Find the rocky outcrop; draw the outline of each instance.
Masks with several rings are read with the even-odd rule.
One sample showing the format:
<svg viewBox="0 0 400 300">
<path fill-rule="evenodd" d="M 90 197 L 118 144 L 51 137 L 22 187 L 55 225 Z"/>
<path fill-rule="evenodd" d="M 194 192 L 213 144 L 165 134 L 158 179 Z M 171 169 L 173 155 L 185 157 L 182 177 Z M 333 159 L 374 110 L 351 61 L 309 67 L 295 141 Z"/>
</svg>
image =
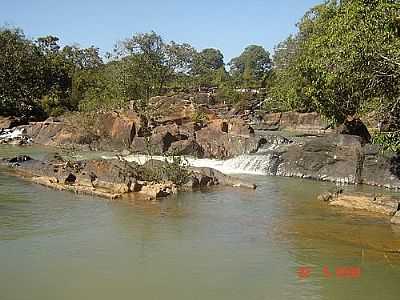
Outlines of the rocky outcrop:
<svg viewBox="0 0 400 300">
<path fill-rule="evenodd" d="M 8 166 L 15 174 L 22 176 L 36 183 L 57 189 L 99 196 L 111 199 L 117 199 L 128 193 L 136 193 L 146 196 L 146 199 L 157 199 L 177 193 L 178 189 L 185 190 L 206 187 L 213 185 L 228 185 L 237 187 L 256 188 L 251 184 L 225 175 L 209 168 L 194 169 L 186 170 L 185 167 L 174 166 L 162 161 L 149 161 L 144 165 L 118 160 L 93 160 L 73 161 L 65 160 L 57 154 L 51 154 L 43 160 L 36 160 L 26 156 L 18 156 L 11 159 L 2 159 L 0 164 Z M 175 181 L 171 181 L 171 168 L 178 168 L 180 173 L 174 173 L 172 177 Z M 177 174 L 181 178 L 176 178 Z"/>
<path fill-rule="evenodd" d="M 175 97 L 155 97 L 150 100 L 149 110 L 157 112 L 149 119 L 143 117 L 131 110 L 105 112 L 94 115 L 76 114 L 70 115 L 61 120 L 51 119 L 41 122 L 32 123 L 24 128 L 28 137 L 32 139 L 34 143 L 50 146 L 75 146 L 86 147 L 92 150 L 103 150 L 107 151 L 116 150 L 128 150 L 135 153 L 150 153 L 154 155 L 170 154 L 191 155 L 198 157 L 225 158 L 241 154 L 255 152 L 260 144 L 260 139 L 255 136 L 253 128 L 240 119 L 222 119 L 205 106 L 195 106 L 193 102 Z"/>
<path fill-rule="evenodd" d="M 313 139 L 302 144 L 292 144 L 286 148 L 284 152 L 280 153 L 279 157 L 277 170 L 275 175 L 283 176 L 309 178 L 313 179 L 355 184 L 361 183 L 360 173 L 361 171 L 360 166 L 362 159 L 362 149 L 360 140 L 358 137 L 346 135 L 335 135 L 333 134 L 322 137 Z"/>
<path fill-rule="evenodd" d="M 391 217 L 391 222 L 395 224 L 400 224 L 400 198 L 392 196 L 379 195 L 360 193 L 343 193 L 342 191 L 338 191 L 334 193 L 328 192 L 323 194 L 318 197 L 319 200 L 323 200 L 332 206 L 342 207 L 346 209 L 367 211 L 371 213 L 383 215 Z"/>
<path fill-rule="evenodd" d="M 196 141 L 202 148 L 204 152 L 204 157 L 217 158 L 227 158 L 243 154 L 256 152 L 263 143 L 263 140 L 252 135 L 238 135 L 226 132 L 219 127 L 215 126 L 208 126 L 196 132 Z"/>
<path fill-rule="evenodd" d="M 360 137 L 363 144 L 368 144 L 371 140 L 371 136 L 367 128 L 364 124 L 359 118 L 354 118 L 350 117 L 346 119 L 344 123 L 337 128 L 337 133 L 342 134 L 353 135 L 358 136 Z"/>
<path fill-rule="evenodd" d="M 248 188 L 249 189 L 256 189 L 256 185 L 234 177 L 226 175 L 221 172 L 211 168 L 204 167 L 200 168 L 196 167 L 190 167 L 191 173 L 189 181 L 185 185 L 186 187 L 195 188 L 206 186 L 219 185 Z"/>
<path fill-rule="evenodd" d="M 310 113 L 284 112 L 282 113 L 259 113 L 260 119 L 256 126 L 254 124 L 255 129 L 266 130 L 281 130 L 296 131 L 306 133 L 314 134 L 323 133 L 327 132 L 328 123 L 322 118 L 320 114 L 314 112 Z"/>
<path fill-rule="evenodd" d="M 10 129 L 17 126 L 27 124 L 27 120 L 23 118 L 11 117 L 6 117 L 0 116 L 0 130 L 5 129 Z"/>
<path fill-rule="evenodd" d="M 380 148 L 375 145 L 366 145 L 363 149 L 364 156 L 362 169 L 361 178 L 362 183 L 370 185 L 383 187 L 400 189 L 400 155 L 393 153 L 381 153 Z"/>
</svg>

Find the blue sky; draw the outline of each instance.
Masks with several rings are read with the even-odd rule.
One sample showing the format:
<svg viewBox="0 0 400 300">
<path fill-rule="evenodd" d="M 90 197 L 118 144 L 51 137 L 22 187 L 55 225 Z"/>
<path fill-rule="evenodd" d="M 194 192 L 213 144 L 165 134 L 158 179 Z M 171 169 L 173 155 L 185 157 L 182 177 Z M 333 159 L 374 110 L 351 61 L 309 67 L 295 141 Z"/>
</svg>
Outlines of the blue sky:
<svg viewBox="0 0 400 300">
<path fill-rule="evenodd" d="M 103 53 L 111 50 L 116 41 L 129 37 L 138 32 L 147 32 L 153 30 L 160 34 L 166 40 L 173 40 L 179 42 L 187 42 L 199 49 L 211 47 L 221 49 L 226 61 L 240 54 L 244 47 L 250 44 L 256 44 L 261 45 L 271 52 L 277 43 L 296 31 L 295 25 L 307 10 L 316 4 L 321 3 L 321 0 L 275 0 L 271 1 L 251 0 L 246 1 L 228 0 L 204 0 L 192 1 L 174 0 L 170 1 L 154 0 L 131 1 L 125 0 L 66 0 L 6 0 L 1 4 L 0 15 L 0 25 L 8 25 L 20 27 L 25 31 L 26 35 L 32 38 L 51 34 L 59 37 L 64 44 L 76 43 L 84 47 L 94 45 L 100 48 Z"/>
</svg>

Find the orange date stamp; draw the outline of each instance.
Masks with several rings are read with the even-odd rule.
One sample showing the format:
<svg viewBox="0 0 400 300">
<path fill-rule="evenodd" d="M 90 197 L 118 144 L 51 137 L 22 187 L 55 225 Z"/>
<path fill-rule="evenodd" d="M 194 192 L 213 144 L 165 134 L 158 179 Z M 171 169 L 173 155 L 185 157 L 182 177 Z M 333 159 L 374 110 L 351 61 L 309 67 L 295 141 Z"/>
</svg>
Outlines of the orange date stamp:
<svg viewBox="0 0 400 300">
<path fill-rule="evenodd" d="M 306 279 L 308 278 L 317 272 L 321 274 L 326 278 L 333 278 L 331 277 L 339 278 L 344 278 L 351 279 L 360 278 L 361 276 L 361 268 L 356 266 L 347 266 L 335 267 L 334 269 L 330 269 L 328 266 L 324 266 L 321 270 L 315 270 L 314 268 L 305 266 L 302 266 L 297 269 L 297 274 L 299 279 Z"/>
</svg>

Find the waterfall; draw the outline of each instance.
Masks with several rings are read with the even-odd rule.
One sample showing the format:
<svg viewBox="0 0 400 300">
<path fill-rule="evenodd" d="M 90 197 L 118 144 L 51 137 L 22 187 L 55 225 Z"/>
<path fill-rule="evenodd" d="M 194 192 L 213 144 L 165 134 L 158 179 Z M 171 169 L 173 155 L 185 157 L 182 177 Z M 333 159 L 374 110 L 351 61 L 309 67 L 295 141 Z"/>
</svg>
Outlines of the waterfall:
<svg viewBox="0 0 400 300">
<path fill-rule="evenodd" d="M 207 159 L 199 159 L 191 157 L 184 157 L 184 161 L 190 166 L 197 167 L 207 167 L 215 169 L 226 174 L 240 174 L 263 175 L 276 175 L 280 159 L 279 149 L 284 146 L 293 143 L 293 141 L 281 136 L 269 135 L 265 137 L 266 143 L 259 149 L 257 153 L 240 155 L 236 157 L 227 160 Z M 139 164 L 143 164 L 151 159 L 160 160 L 170 160 L 171 158 L 160 156 L 152 156 L 146 155 L 135 154 L 121 157 L 129 162 L 135 162 Z M 118 158 L 114 156 L 102 156 L 102 158 L 107 159 Z"/>
<path fill-rule="evenodd" d="M 6 129 L 0 130 L 0 139 L 3 140 L 10 140 L 18 138 L 23 136 L 24 130 L 21 128 L 15 128 L 11 129 Z"/>
<path fill-rule="evenodd" d="M 272 152 L 268 153 L 258 154 L 241 155 L 227 160 L 207 159 L 199 159 L 191 157 L 185 157 L 184 160 L 189 166 L 198 167 L 207 167 L 215 169 L 226 174 L 241 174 L 264 175 L 275 175 L 279 162 L 279 156 Z M 137 155 L 129 155 L 124 157 L 124 159 L 130 162 L 135 162 L 139 164 L 143 164 L 150 159 L 161 160 L 169 160 L 168 157 L 159 156 Z M 111 159 L 117 157 L 109 156 L 101 156 L 105 159 Z"/>
</svg>

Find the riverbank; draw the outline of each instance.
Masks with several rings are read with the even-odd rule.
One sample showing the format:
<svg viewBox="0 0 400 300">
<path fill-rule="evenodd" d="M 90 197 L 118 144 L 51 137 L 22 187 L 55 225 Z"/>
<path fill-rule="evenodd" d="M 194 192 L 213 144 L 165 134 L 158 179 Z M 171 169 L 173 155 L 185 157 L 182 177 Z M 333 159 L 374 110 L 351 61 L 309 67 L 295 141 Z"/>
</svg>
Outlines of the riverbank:
<svg viewBox="0 0 400 300">
<path fill-rule="evenodd" d="M 126 162 L 135 164 L 139 155 L 162 161 L 167 157 L 185 157 L 191 167 L 217 169 L 221 173 L 208 169 L 203 169 L 201 175 L 209 179 L 190 179 L 188 185 L 191 189 L 195 186 L 213 185 L 217 182 L 225 184 L 222 173 L 242 173 L 273 176 L 294 177 L 334 182 L 338 184 L 363 184 L 388 188 L 396 190 L 400 188 L 400 157 L 394 153 L 383 153 L 379 146 L 368 144 L 371 138 L 366 127 L 357 119 L 350 120 L 335 131 L 327 128 L 325 120 L 315 113 L 288 113 L 264 114 L 258 111 L 235 111 L 226 106 L 214 106 L 197 102 L 189 97 L 176 95 L 171 97 L 155 97 L 150 100 L 149 109 L 153 114 L 144 115 L 131 109 L 93 114 L 72 114 L 57 118 L 50 118 L 43 122 L 35 122 L 5 130 L 8 137 L 12 136 L 18 140 L 25 140 L 35 144 L 65 149 L 93 151 L 111 151 L 118 155 L 109 156 L 116 165 Z M 64 182 L 65 178 L 51 182 L 51 174 L 42 175 L 46 177 L 40 180 L 41 184 L 54 185 Z M 86 177 L 79 191 L 88 193 L 94 188 L 91 182 Z M 167 183 L 167 192 L 154 192 L 161 195 L 174 193 L 177 187 Z M 112 186 L 109 198 L 119 198 L 121 193 L 115 193 L 116 188 Z M 234 183 L 233 178 L 228 185 L 248 185 L 245 183 Z M 104 189 L 98 187 L 98 193 L 103 193 Z M 72 189 L 69 184 L 62 189 Z M 198 173 L 199 169 L 190 172 Z"/>
<path fill-rule="evenodd" d="M 56 298 L 63 294 L 64 299 L 108 299 L 117 294 L 128 298 L 132 295 L 145 299 L 161 298 L 170 300 L 190 298 L 193 293 L 207 299 L 243 299 L 247 294 L 262 300 L 266 295 L 275 299 L 295 299 L 300 295 L 308 298 L 345 299 L 349 296 L 356 300 L 378 297 L 396 299 L 398 292 L 400 257 L 395 251 L 400 249 L 400 230 L 386 220 L 364 212 L 348 211 L 339 207 L 326 207 L 326 203 L 317 200 L 317 195 L 335 187 L 333 183 L 292 178 L 247 175 L 241 178 L 257 184 L 256 190 L 217 187 L 194 193 L 179 193 L 158 201 L 138 201 L 127 194 L 123 201 L 101 201 L 95 197 L 56 191 L 10 175 L 3 168 L 0 172 L 0 189 L 0 257 L 1 262 L 0 284 L 6 300 Z M 352 266 L 361 268 L 360 278 L 335 278 L 335 267 Z M 20 151 L 41 158 L 34 148 L 8 147 L 8 154 L 3 150 L 4 156 Z M 345 191 L 371 193 L 375 188 L 363 185 L 354 186 L 346 185 Z M 311 276 L 305 280 L 298 278 L 299 267 L 312 267 Z M 324 277 L 324 266 L 334 274 L 331 278 Z"/>
</svg>

